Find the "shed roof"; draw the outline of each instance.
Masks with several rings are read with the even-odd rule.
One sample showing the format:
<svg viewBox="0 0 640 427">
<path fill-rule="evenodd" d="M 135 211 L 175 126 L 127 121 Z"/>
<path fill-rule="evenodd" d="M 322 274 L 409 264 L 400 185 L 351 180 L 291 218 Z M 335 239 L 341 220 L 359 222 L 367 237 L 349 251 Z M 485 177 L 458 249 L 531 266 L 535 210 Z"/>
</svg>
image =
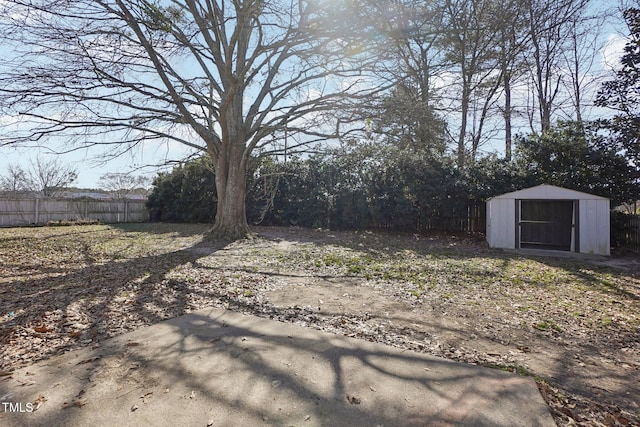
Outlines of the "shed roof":
<svg viewBox="0 0 640 427">
<path fill-rule="evenodd" d="M 537 186 L 516 191 L 493 197 L 492 199 L 518 199 L 557 200 L 568 199 L 573 200 L 577 199 L 586 200 L 608 200 L 610 199 L 590 194 L 555 186 L 543 184 Z"/>
</svg>

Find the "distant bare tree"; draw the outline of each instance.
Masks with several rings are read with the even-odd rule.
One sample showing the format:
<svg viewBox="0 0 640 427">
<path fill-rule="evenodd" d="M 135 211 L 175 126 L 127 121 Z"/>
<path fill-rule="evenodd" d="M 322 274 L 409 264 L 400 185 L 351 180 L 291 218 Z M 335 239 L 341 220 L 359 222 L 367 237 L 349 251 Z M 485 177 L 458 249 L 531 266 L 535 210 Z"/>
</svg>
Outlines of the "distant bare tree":
<svg viewBox="0 0 640 427">
<path fill-rule="evenodd" d="M 591 16 L 574 16 L 573 21 L 569 22 L 567 49 L 563 53 L 568 72 L 567 80 L 564 84 L 571 100 L 570 111 L 567 116 L 579 122 L 583 121 L 584 113 L 588 106 L 593 104 L 593 100 L 588 94 L 595 92 L 602 83 L 605 77 L 604 72 L 598 72 L 598 54 L 603 46 L 598 41 L 598 37 L 606 23 L 612 19 L 613 12 L 609 10 L 602 10 L 599 14 Z"/>
<path fill-rule="evenodd" d="M 445 44 L 448 50 L 447 57 L 454 67 L 454 75 L 459 76 L 456 84 L 459 88 L 460 124 L 457 140 L 457 162 L 459 168 L 463 168 L 469 157 L 473 160 L 481 143 L 483 130 L 490 110 L 495 102 L 495 98 L 501 83 L 500 64 L 498 57 L 500 29 L 505 25 L 498 2 L 493 0 L 445 0 L 445 12 L 446 30 Z"/>
<path fill-rule="evenodd" d="M 131 195 L 136 193 L 137 190 L 143 189 L 150 184 L 150 179 L 143 176 L 137 176 L 126 173 L 108 173 L 101 176 L 99 184 L 101 188 L 111 193 L 115 199 L 124 199 Z"/>
<path fill-rule="evenodd" d="M 54 158 L 47 160 L 39 156 L 35 160 L 30 161 L 31 166 L 27 171 L 26 185 L 28 190 L 38 192 L 45 197 L 54 197 L 62 190 L 76 180 L 78 176 L 77 170 L 69 165 L 65 165 Z"/>
<path fill-rule="evenodd" d="M 529 50 L 527 54 L 527 64 L 531 72 L 531 84 L 534 90 L 535 107 L 540 125 L 539 129 L 543 133 L 551 128 L 553 111 L 557 109 L 558 97 L 564 84 L 563 79 L 568 78 L 561 71 L 566 66 L 565 59 L 565 51 L 575 49 L 573 43 L 577 23 L 585 17 L 585 11 L 590 0 L 525 0 L 528 14 L 529 34 Z M 536 121 L 532 114 L 530 118 L 532 130 L 536 131 L 534 125 Z"/>
<path fill-rule="evenodd" d="M 0 176 L 0 190 L 13 194 L 28 190 L 28 176 L 24 169 L 19 165 L 13 164 L 9 164 L 6 170 Z"/>
</svg>

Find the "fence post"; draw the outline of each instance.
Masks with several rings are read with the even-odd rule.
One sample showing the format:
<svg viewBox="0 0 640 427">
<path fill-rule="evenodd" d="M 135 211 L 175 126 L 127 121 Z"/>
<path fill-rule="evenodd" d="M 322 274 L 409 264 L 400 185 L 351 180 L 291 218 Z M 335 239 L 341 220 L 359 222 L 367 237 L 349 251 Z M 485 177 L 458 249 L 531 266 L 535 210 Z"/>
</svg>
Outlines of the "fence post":
<svg viewBox="0 0 640 427">
<path fill-rule="evenodd" d="M 39 221 L 39 211 L 40 199 L 41 198 L 37 197 L 35 199 L 35 225 L 38 225 Z"/>
</svg>

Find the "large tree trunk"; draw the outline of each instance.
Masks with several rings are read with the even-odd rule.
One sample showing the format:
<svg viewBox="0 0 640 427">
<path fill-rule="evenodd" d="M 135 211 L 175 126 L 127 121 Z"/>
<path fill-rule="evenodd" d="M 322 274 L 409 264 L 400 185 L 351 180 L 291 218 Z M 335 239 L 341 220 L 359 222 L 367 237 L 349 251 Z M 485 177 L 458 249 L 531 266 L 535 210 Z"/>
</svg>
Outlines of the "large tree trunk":
<svg viewBox="0 0 640 427">
<path fill-rule="evenodd" d="M 503 76 L 505 100 L 504 109 L 505 131 L 505 159 L 510 162 L 512 158 L 512 129 L 511 84 L 511 76 L 509 71 L 505 64 L 503 67 Z"/>
<path fill-rule="evenodd" d="M 216 177 L 217 203 L 217 208 L 214 226 L 208 236 L 209 240 L 232 241 L 248 237 L 250 233 L 246 217 L 247 166 L 247 159 L 239 146 L 231 149 L 227 161 L 223 159 L 214 160 Z"/>
<path fill-rule="evenodd" d="M 216 176 L 216 184 L 218 195 L 217 209 L 214 226 L 209 235 L 210 240 L 232 241 L 244 238 L 248 236 L 250 232 L 246 218 L 246 210 L 245 205 L 246 193 L 245 172 L 236 167 L 231 167 L 232 170 L 236 170 L 229 179 L 220 178 L 219 180 Z"/>
<path fill-rule="evenodd" d="M 247 134 L 243 117 L 243 89 L 230 80 L 227 84 L 235 88 L 228 102 L 223 102 L 220 114 L 220 124 L 222 128 L 222 137 L 220 146 L 210 152 L 213 162 L 216 176 L 217 208 L 214 226 L 209 235 L 210 240 L 233 241 L 248 237 L 250 233 L 246 217 L 247 170 L 249 155 L 246 144 Z M 242 62 L 244 53 L 240 53 L 238 61 Z M 245 42 L 249 39 L 245 37 L 240 40 Z M 244 42 L 239 44 L 244 47 Z"/>
</svg>

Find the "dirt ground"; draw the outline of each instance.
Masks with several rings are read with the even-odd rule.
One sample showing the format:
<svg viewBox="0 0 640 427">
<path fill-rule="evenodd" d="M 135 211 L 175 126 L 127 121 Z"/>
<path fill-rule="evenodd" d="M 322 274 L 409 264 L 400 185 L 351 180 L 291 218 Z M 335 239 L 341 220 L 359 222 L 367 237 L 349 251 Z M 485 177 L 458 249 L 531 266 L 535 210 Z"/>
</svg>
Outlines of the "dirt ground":
<svg viewBox="0 0 640 427">
<path fill-rule="evenodd" d="M 444 357 L 533 376 L 559 425 L 636 425 L 640 424 L 640 261 L 633 257 L 578 259 L 526 255 L 490 250 L 482 240 L 469 237 L 400 235 L 364 232 L 336 232 L 295 228 L 259 227 L 256 238 L 219 247 L 198 240 L 194 229 L 172 239 L 182 245 L 167 254 L 110 260 L 125 274 L 108 274 L 107 281 L 120 280 L 124 283 L 108 296 L 115 305 L 100 300 L 106 282 L 99 284 L 95 276 L 108 266 L 86 247 L 82 272 L 89 262 L 93 267 L 91 286 L 84 285 L 82 299 L 101 303 L 98 322 L 95 307 L 61 295 L 50 306 L 66 305 L 66 312 L 48 311 L 37 316 L 25 308 L 23 317 L 3 315 L 12 307 L 24 305 L 28 298 L 22 290 L 9 294 L 7 285 L 15 284 L 15 269 L 0 276 L 3 301 L 0 315 L 1 369 L 9 370 L 62 351 L 202 307 L 218 306 Z M 39 264 L 30 273 L 46 274 Z M 140 285 L 155 284 L 152 292 Z M 115 321 L 127 316 L 128 322 Z"/>
</svg>

